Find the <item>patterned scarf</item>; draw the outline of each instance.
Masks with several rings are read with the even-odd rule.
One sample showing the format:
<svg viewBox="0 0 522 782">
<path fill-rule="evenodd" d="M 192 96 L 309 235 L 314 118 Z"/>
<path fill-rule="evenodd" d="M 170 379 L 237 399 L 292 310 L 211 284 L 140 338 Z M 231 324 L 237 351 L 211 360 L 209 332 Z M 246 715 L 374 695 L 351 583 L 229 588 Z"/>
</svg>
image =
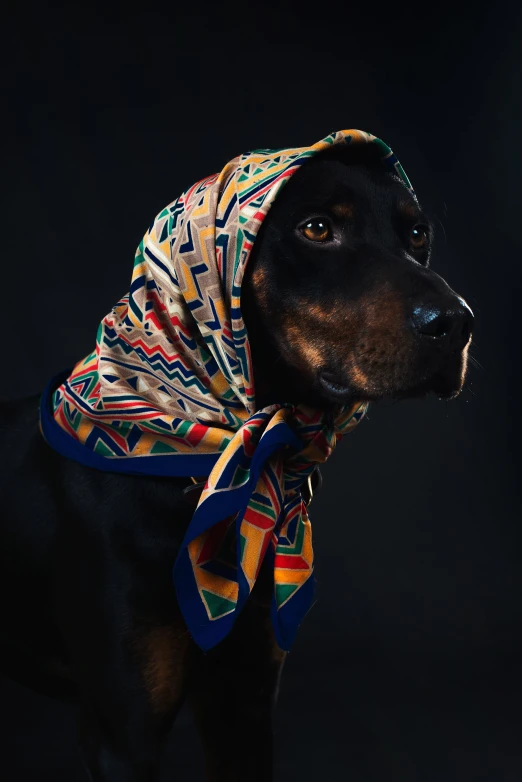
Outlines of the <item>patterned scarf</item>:
<svg viewBox="0 0 522 782">
<path fill-rule="evenodd" d="M 313 589 L 313 558 L 310 523 L 300 489 L 316 465 L 326 460 L 341 437 L 361 420 L 367 405 L 338 406 L 334 414 L 282 402 L 257 410 L 249 342 L 241 312 L 241 283 L 256 234 L 281 188 L 308 158 L 336 144 L 373 143 L 384 163 L 410 185 L 396 157 L 380 139 L 356 129 L 336 132 L 308 148 L 256 150 L 232 159 L 221 172 L 195 184 L 157 215 L 136 251 L 130 290 L 99 324 L 95 350 L 71 369 L 51 379 L 41 399 L 41 430 L 48 444 L 64 455 L 96 469 L 142 475 L 209 476 L 172 571 L 177 597 L 191 635 L 204 651 L 214 646 L 228 633 L 255 584 L 262 562 L 268 559 L 274 573 L 272 620 L 279 645 L 289 650 L 299 623 L 311 605 Z"/>
</svg>

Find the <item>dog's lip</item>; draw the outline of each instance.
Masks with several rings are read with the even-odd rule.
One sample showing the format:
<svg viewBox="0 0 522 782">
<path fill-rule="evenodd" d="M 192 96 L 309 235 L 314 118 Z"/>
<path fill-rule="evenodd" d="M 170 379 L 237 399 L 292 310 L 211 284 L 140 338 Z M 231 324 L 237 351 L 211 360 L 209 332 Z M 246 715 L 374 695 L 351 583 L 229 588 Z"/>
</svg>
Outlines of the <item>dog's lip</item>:
<svg viewBox="0 0 522 782">
<path fill-rule="evenodd" d="M 350 388 L 341 382 L 339 377 L 329 372 L 322 372 L 319 376 L 319 381 L 322 387 L 331 395 L 339 399 L 346 398 L 350 393 Z"/>
<path fill-rule="evenodd" d="M 458 396 L 461 390 L 462 383 L 456 377 L 447 377 L 442 373 L 438 373 L 431 379 L 430 390 L 433 393 L 442 400 L 449 400 Z"/>
</svg>

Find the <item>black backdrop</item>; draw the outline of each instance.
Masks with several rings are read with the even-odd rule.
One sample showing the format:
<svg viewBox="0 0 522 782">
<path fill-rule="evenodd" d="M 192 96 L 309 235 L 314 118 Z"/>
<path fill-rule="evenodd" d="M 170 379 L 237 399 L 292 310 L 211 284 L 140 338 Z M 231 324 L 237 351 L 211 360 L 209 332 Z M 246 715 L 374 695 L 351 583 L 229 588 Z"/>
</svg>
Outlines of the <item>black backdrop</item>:
<svg viewBox="0 0 522 782">
<path fill-rule="evenodd" d="M 301 629 L 285 670 L 277 719 L 277 781 L 339 778 L 368 782 L 453 780 L 522 781 L 522 673 L 522 540 L 517 472 L 520 433 L 518 305 L 521 255 L 518 187 L 521 176 L 522 16 L 483 1 L 462 9 L 441 6 L 388 8 L 324 4 L 317 7 L 265 3 L 207 6 L 200 2 L 157 9 L 18 6 L 4 22 L 4 45 L 10 54 L 4 81 L 4 240 L 2 280 L 3 367 L 0 394 L 4 398 L 36 393 L 50 376 L 91 351 L 98 322 L 128 287 L 134 251 L 152 217 L 193 181 L 215 171 L 237 153 L 251 148 L 307 145 L 341 127 L 368 129 L 389 143 L 403 163 L 423 203 L 436 215 L 439 224 L 434 266 L 469 303 L 477 315 L 473 354 L 483 368 L 471 367 L 467 389 L 456 402 L 433 400 L 376 405 L 365 422 L 342 444 L 324 470 L 325 488 L 312 505 L 319 599 Z M 8 706 L 9 724 L 1 729 L 2 765 L 13 764 L 12 780 L 86 780 L 74 747 L 69 710 L 3 679 L 2 703 Z M 201 779 L 200 749 L 187 714 L 182 715 L 173 742 L 181 779 Z"/>
</svg>

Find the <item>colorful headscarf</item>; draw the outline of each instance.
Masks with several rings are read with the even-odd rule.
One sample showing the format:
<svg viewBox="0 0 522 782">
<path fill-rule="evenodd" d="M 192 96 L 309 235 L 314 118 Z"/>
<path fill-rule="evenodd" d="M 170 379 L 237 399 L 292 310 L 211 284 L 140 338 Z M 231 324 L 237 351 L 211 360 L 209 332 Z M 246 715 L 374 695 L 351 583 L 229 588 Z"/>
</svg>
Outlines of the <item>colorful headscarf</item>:
<svg viewBox="0 0 522 782">
<path fill-rule="evenodd" d="M 136 251 L 130 290 L 100 323 L 95 350 L 72 369 L 52 379 L 42 397 L 41 430 L 48 443 L 66 456 L 101 470 L 146 475 L 209 476 L 175 562 L 173 576 L 179 604 L 192 637 L 204 650 L 212 647 L 228 633 L 256 582 L 262 562 L 268 557 L 274 570 L 273 621 L 278 644 L 288 650 L 301 619 L 310 607 L 313 590 L 313 558 L 310 523 L 300 489 L 316 465 L 326 460 L 341 437 L 358 423 L 367 409 L 361 402 L 329 413 L 282 401 L 257 410 L 249 342 L 241 312 L 241 287 L 246 265 L 260 226 L 283 185 L 308 158 L 336 144 L 373 143 L 383 161 L 411 187 L 396 157 L 381 140 L 357 129 L 335 132 L 311 147 L 279 150 L 260 149 L 234 158 L 218 173 L 195 184 L 157 215 Z"/>
</svg>

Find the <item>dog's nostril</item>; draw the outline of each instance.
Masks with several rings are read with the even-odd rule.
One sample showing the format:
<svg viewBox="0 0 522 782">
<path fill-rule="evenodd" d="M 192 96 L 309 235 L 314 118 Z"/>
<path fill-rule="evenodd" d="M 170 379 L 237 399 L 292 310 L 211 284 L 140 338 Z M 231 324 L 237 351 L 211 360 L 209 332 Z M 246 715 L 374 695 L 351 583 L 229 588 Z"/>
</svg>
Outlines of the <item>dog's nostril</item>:
<svg viewBox="0 0 522 782">
<path fill-rule="evenodd" d="M 462 306 L 453 307 L 449 309 L 441 309 L 433 305 L 427 305 L 416 307 L 412 314 L 412 321 L 414 328 L 418 334 L 436 339 L 444 339 L 447 346 L 455 350 L 462 350 L 469 341 L 473 329 L 474 317 L 469 307 L 461 300 Z"/>
<path fill-rule="evenodd" d="M 412 318 L 415 329 L 421 334 L 437 338 L 446 336 L 451 331 L 453 323 L 453 319 L 451 314 L 447 312 L 441 312 L 438 308 L 434 307 L 425 306 L 416 308 L 413 312 Z"/>
</svg>

